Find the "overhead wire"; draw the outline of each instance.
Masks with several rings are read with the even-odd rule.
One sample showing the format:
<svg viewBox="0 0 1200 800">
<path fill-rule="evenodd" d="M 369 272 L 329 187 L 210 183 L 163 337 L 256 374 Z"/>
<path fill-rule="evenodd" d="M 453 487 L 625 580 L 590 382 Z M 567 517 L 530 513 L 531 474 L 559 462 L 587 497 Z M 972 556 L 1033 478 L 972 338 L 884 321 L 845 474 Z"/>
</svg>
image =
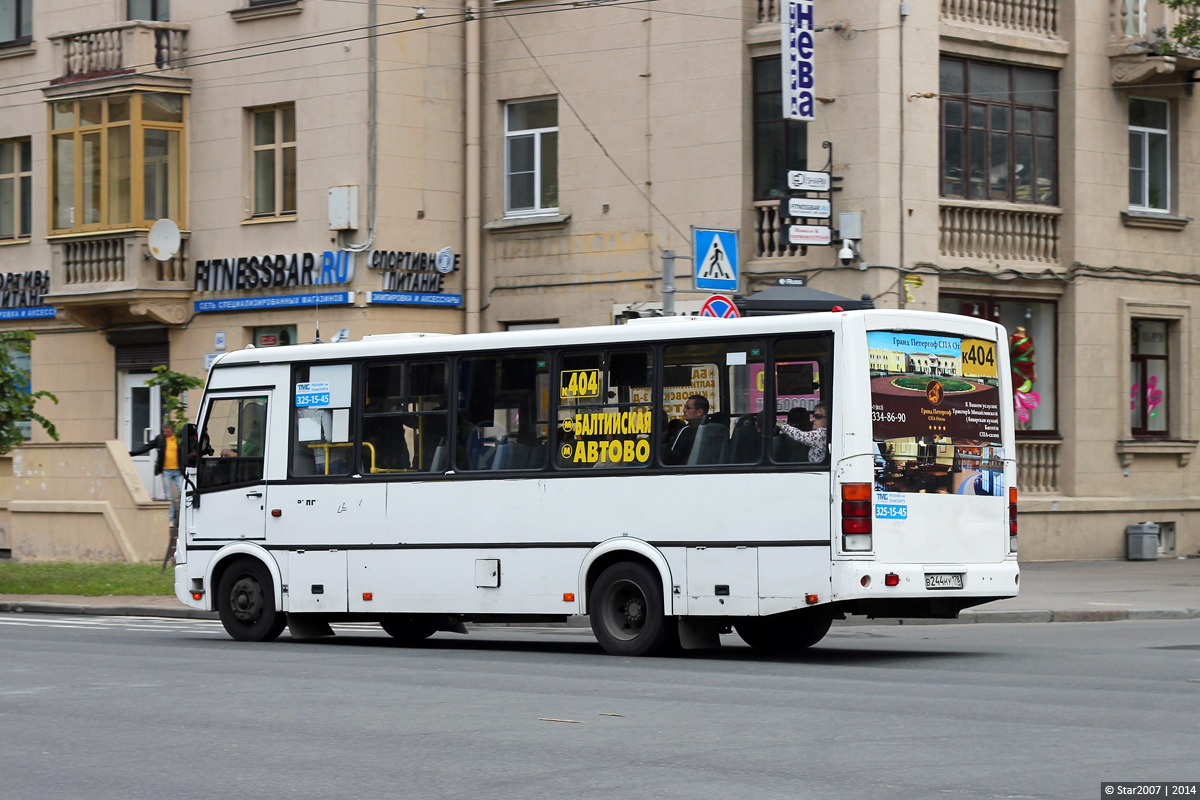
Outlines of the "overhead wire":
<svg viewBox="0 0 1200 800">
<path fill-rule="evenodd" d="M 351 43 L 399 32 L 379 28 L 413 25 L 411 32 L 432 30 L 438 28 L 466 24 L 466 11 L 460 11 L 432 18 L 446 21 L 429 23 L 430 17 L 379 23 L 374 26 L 360 26 L 297 36 L 212 51 L 199 51 L 186 56 L 186 68 L 208 66 L 246 59 L 288 54 L 320 47 Z M 563 2 L 509 10 L 475 9 L 475 12 L 492 17 L 519 17 L 587 9 L 572 2 Z M 0 88 L 0 97 L 37 91 L 46 86 L 45 79 L 12 84 Z M 143 76 L 173 71 L 176 67 L 160 67 L 154 62 L 123 66 Z M 366 31 L 360 35 L 258 52 L 243 52 L 254 50 L 354 33 Z M 604 8 L 615 8 L 661 2 L 661 0 L 615 0 Z M 110 75 L 97 78 L 77 81 L 72 85 L 85 85 L 90 82 L 109 79 Z M 229 58 L 213 58 L 230 54 L 236 54 Z"/>
</svg>

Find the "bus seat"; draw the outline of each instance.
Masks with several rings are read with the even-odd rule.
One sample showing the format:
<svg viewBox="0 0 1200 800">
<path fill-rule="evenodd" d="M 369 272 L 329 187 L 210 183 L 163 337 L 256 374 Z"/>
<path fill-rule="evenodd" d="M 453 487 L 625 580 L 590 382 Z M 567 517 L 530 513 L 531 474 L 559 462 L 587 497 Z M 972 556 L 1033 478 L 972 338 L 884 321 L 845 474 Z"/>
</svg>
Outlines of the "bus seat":
<svg viewBox="0 0 1200 800">
<path fill-rule="evenodd" d="M 490 469 L 496 454 L 498 440 L 495 436 L 489 435 L 491 429 L 495 429 L 497 427 L 488 421 L 474 427 L 468 436 L 467 443 L 468 469 L 473 470 L 485 470 Z"/>
<path fill-rule="evenodd" d="M 780 463 L 807 463 L 809 450 L 808 446 L 794 440 L 783 434 L 776 434 L 772 440 L 772 456 L 774 461 Z"/>
<path fill-rule="evenodd" d="M 761 454 L 761 436 L 752 419 L 749 424 L 739 423 L 735 428 L 732 436 L 730 449 L 731 455 L 730 462 L 742 464 L 758 462 Z"/>
<path fill-rule="evenodd" d="M 688 459 L 688 465 L 720 464 L 724 462 L 726 449 L 728 442 L 726 426 L 718 423 L 707 423 L 700 426 Z"/>
<path fill-rule="evenodd" d="M 504 441 L 496 446 L 495 451 L 495 455 L 492 461 L 491 470 L 501 470 L 520 469 L 521 465 L 518 463 L 520 459 L 520 455 L 519 451 L 520 445 L 512 441 Z"/>
<path fill-rule="evenodd" d="M 442 437 L 435 449 L 433 455 L 430 466 L 429 471 L 438 473 L 445 472 L 449 467 L 449 447 L 446 438 Z"/>
</svg>

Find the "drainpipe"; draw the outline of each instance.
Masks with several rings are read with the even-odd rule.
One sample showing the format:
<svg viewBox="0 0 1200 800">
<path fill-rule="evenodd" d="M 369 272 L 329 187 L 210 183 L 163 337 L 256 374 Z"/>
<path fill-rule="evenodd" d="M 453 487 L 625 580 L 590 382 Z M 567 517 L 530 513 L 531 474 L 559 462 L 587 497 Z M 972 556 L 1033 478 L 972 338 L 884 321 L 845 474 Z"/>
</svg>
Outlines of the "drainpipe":
<svg viewBox="0 0 1200 800">
<path fill-rule="evenodd" d="M 481 331 L 481 201 L 481 75 L 480 71 L 481 43 L 480 22 L 476 7 L 468 1 L 465 5 L 465 205 L 464 213 L 465 233 L 464 269 L 466 324 L 466 333 L 476 333 Z"/>
<path fill-rule="evenodd" d="M 377 113 L 378 33 L 377 26 L 378 11 L 377 0 L 368 0 L 368 25 L 369 29 L 368 48 L 368 166 L 367 206 L 368 226 L 367 238 L 361 243 L 342 242 L 342 250 L 356 253 L 368 250 L 373 246 L 376 234 L 377 155 Z M 339 238 L 343 238 L 343 232 L 338 233 Z"/>
</svg>

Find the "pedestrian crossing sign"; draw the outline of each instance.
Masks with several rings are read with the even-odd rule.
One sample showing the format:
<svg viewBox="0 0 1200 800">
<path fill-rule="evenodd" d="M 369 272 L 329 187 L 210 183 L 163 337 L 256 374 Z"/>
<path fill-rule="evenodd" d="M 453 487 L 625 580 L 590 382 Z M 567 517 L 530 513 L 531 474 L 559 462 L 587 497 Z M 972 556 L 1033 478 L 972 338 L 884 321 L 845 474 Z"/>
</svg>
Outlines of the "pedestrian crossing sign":
<svg viewBox="0 0 1200 800">
<path fill-rule="evenodd" d="M 700 289 L 724 291 L 737 291 L 739 283 L 738 231 L 714 229 L 693 228 L 693 248 L 695 288 Z"/>
</svg>

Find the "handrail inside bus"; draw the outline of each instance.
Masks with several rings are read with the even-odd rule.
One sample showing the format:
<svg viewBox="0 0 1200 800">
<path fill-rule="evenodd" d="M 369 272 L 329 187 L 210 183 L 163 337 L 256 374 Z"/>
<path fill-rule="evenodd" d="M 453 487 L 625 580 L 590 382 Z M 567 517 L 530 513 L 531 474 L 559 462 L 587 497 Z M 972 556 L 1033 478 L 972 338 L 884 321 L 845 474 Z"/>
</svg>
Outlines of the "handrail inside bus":
<svg viewBox="0 0 1200 800">
<path fill-rule="evenodd" d="M 353 447 L 354 442 L 342 442 L 340 443 L 324 443 L 308 444 L 309 449 L 323 449 L 325 455 L 324 464 L 324 474 L 329 476 L 330 454 L 330 448 L 340 448 Z M 373 474 L 394 473 L 405 473 L 415 471 L 410 469 L 401 469 L 379 468 L 375 467 L 376 459 L 375 448 L 371 442 L 363 441 L 363 445 L 370 450 L 371 459 L 369 472 Z"/>
</svg>

